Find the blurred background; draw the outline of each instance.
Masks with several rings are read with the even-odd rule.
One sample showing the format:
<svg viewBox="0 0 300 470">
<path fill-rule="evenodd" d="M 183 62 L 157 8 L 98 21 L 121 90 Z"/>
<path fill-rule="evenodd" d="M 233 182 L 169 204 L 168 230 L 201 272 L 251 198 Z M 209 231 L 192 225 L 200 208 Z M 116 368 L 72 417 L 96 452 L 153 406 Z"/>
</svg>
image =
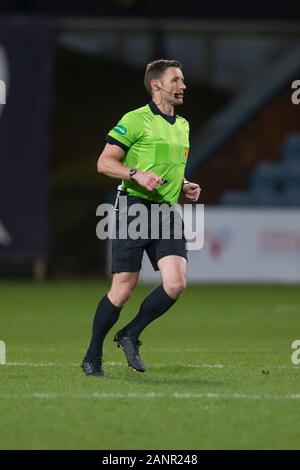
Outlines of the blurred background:
<svg viewBox="0 0 300 470">
<path fill-rule="evenodd" d="M 190 280 L 197 282 L 300 282 L 300 106 L 295 81 L 300 79 L 300 11 L 288 2 L 255 5 L 199 1 L 154 2 L 149 0 L 80 1 L 40 2 L 32 0 L 1 0 L 0 5 L 0 160 L 0 275 L 1 279 L 22 278 L 49 279 L 107 277 L 107 244 L 96 237 L 96 207 L 103 202 L 112 202 L 119 182 L 96 173 L 96 163 L 107 133 L 125 113 L 150 102 L 143 85 L 145 65 L 156 58 L 172 58 L 182 62 L 187 85 L 185 103 L 177 112 L 189 120 L 191 128 L 191 148 L 186 175 L 202 187 L 201 203 L 205 204 L 205 244 L 203 250 L 190 253 Z M 151 282 L 155 276 L 145 261 L 142 279 Z"/>
</svg>

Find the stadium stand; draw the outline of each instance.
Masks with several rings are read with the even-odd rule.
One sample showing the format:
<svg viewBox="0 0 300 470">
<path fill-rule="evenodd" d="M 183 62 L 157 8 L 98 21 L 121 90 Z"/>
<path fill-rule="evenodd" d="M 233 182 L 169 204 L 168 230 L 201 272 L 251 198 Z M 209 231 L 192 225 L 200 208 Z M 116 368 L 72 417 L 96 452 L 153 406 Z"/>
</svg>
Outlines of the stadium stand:
<svg viewBox="0 0 300 470">
<path fill-rule="evenodd" d="M 221 204 L 228 206 L 238 206 L 242 205 L 249 206 L 253 205 L 262 206 L 300 206 L 300 134 L 295 133 L 288 136 L 283 143 L 280 150 L 280 160 L 272 163 L 268 161 L 263 161 L 256 166 L 249 177 L 248 186 L 247 190 L 243 191 L 237 191 L 229 190 L 224 192 L 221 197 Z"/>
</svg>

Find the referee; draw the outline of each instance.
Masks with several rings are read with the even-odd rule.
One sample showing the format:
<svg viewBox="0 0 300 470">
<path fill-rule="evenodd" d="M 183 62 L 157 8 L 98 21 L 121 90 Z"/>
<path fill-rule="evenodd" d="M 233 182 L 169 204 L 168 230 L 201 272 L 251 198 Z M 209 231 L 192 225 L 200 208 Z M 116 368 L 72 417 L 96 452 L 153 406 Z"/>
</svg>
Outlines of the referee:
<svg viewBox="0 0 300 470">
<path fill-rule="evenodd" d="M 146 68 L 144 84 L 152 99 L 147 105 L 127 113 L 107 135 L 105 147 L 98 160 L 97 167 L 98 172 L 122 181 L 122 195 L 126 196 L 127 206 L 137 203 L 142 204 L 147 208 L 149 218 L 151 204 L 176 204 L 182 190 L 189 201 L 196 202 L 201 194 L 199 185 L 187 182 L 183 177 L 189 149 L 189 124 L 184 118 L 175 114 L 174 107 L 183 103 L 184 93 L 186 87 L 180 61 L 160 59 L 149 63 Z M 130 296 L 137 283 L 145 250 L 154 269 L 160 271 L 161 283 L 143 301 L 137 314 L 132 321 L 116 334 L 114 340 L 123 351 L 129 364 L 135 371 L 144 372 L 146 367 L 139 354 L 140 335 L 147 325 L 170 309 L 186 287 L 187 254 L 183 228 L 181 240 L 176 237 L 165 239 L 161 235 L 161 226 L 159 239 L 114 239 L 112 245 L 112 269 L 113 276 L 111 290 L 100 300 L 94 317 L 91 341 L 81 366 L 87 376 L 103 376 L 102 351 L 104 339 L 108 332 L 117 321 L 123 306 Z"/>
</svg>

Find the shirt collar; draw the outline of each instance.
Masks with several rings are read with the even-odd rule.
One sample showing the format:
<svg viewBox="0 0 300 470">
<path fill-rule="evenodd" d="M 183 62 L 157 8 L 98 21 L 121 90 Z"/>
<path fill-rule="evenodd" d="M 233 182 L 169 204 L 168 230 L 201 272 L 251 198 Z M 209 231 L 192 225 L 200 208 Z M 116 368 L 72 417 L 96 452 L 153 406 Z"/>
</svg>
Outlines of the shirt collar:
<svg viewBox="0 0 300 470">
<path fill-rule="evenodd" d="M 157 105 L 152 101 L 149 104 L 149 106 L 152 112 L 157 115 L 160 115 L 171 124 L 174 124 L 176 121 L 176 114 L 172 115 L 174 116 L 167 115 L 161 112 Z"/>
</svg>

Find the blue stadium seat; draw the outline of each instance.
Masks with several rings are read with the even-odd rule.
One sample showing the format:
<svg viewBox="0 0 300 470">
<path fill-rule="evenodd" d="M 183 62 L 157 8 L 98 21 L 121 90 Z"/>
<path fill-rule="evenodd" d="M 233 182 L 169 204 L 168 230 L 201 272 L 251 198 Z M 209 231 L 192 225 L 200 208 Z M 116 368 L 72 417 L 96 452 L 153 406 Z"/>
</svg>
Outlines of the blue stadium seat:
<svg viewBox="0 0 300 470">
<path fill-rule="evenodd" d="M 298 187 L 289 187 L 283 194 L 283 196 L 285 200 L 286 206 L 295 207 L 300 207 L 300 188 Z"/>
<path fill-rule="evenodd" d="M 291 186 L 300 188 L 300 159 L 298 163 L 298 161 L 287 161 L 283 162 L 280 166 L 282 175 L 282 188 L 287 189 Z"/>
<path fill-rule="evenodd" d="M 223 205 L 228 206 L 247 206 L 251 204 L 251 198 L 249 197 L 249 193 L 244 191 L 228 190 L 223 193 L 221 197 L 220 203 Z"/>
<path fill-rule="evenodd" d="M 237 206 L 294 207 L 300 206 L 300 134 L 296 133 L 290 135 L 282 145 L 280 154 L 281 160 L 274 163 L 267 161 L 263 161 L 256 166 L 249 178 L 249 191 L 225 191 L 221 197 L 221 204 L 228 206 Z"/>
<path fill-rule="evenodd" d="M 283 196 L 282 192 L 268 189 L 255 189 L 257 190 L 252 190 L 252 194 L 251 197 L 253 205 L 271 207 L 285 206 L 286 204 L 285 198 Z"/>
<path fill-rule="evenodd" d="M 280 156 L 282 160 L 296 161 L 300 162 L 300 134 L 296 133 L 295 134 L 291 134 L 285 141 L 281 147 Z"/>
<path fill-rule="evenodd" d="M 261 189 L 268 189 L 270 190 L 275 189 L 281 184 L 282 180 L 282 173 L 280 168 L 278 165 L 268 162 L 262 162 L 253 170 L 252 174 L 249 179 L 250 187 L 252 190 Z"/>
</svg>

